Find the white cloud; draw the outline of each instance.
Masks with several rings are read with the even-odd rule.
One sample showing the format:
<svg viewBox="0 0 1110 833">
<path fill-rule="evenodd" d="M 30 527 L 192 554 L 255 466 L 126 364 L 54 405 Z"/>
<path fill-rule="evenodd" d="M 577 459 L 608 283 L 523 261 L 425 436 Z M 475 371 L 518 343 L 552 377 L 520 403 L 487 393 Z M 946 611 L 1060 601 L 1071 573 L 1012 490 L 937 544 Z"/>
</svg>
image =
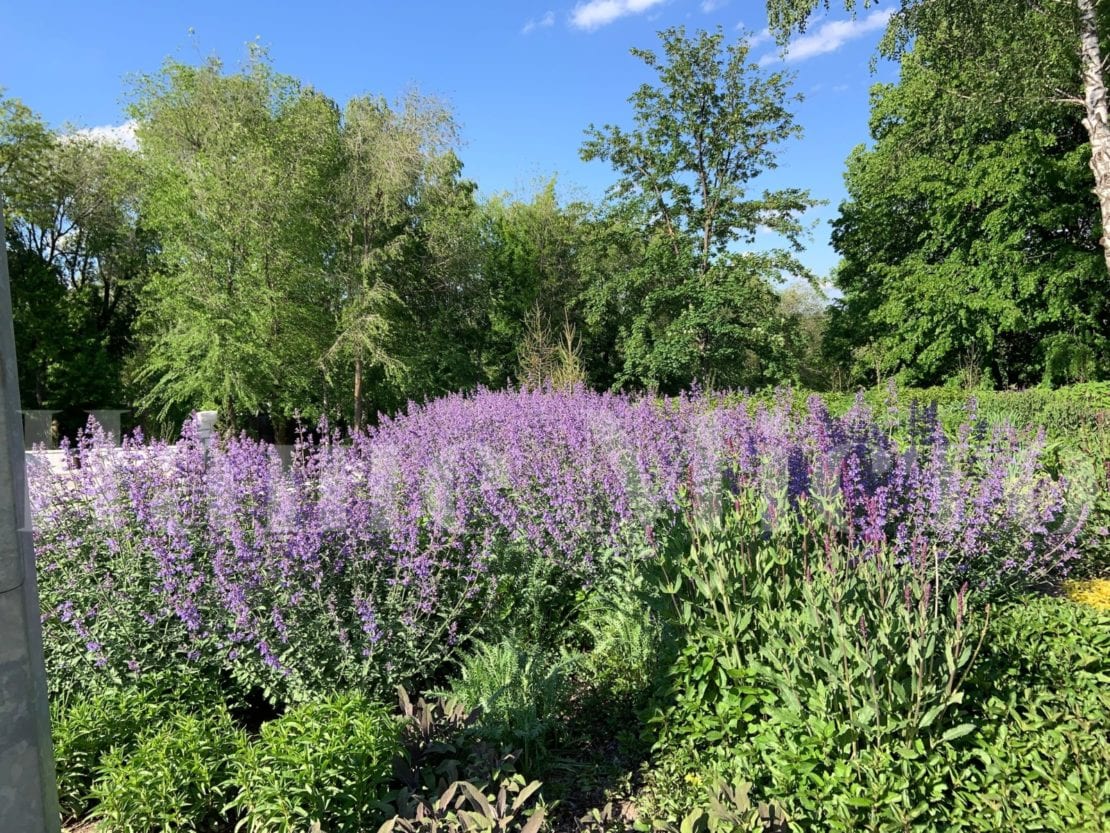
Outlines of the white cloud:
<svg viewBox="0 0 1110 833">
<path fill-rule="evenodd" d="M 97 142 L 112 144 L 132 150 L 138 150 L 138 145 L 136 134 L 136 122 L 132 120 L 119 125 L 107 125 L 81 129 L 73 132 L 73 136 L 87 138 Z"/>
<path fill-rule="evenodd" d="M 554 25 L 555 21 L 555 13 L 549 10 L 544 15 L 539 18 L 530 19 L 521 29 L 521 33 L 525 35 L 529 34 L 537 29 L 544 28 L 548 28 Z"/>
<path fill-rule="evenodd" d="M 702 0 L 700 7 L 703 13 L 708 14 L 727 5 L 728 0 Z"/>
<path fill-rule="evenodd" d="M 571 22 L 574 27 L 589 31 L 606 25 L 622 17 L 643 13 L 666 1 L 664 0 L 588 0 L 575 6 L 571 13 Z"/>
<path fill-rule="evenodd" d="M 868 34 L 885 28 L 893 14 L 891 9 L 873 11 L 865 17 L 849 20 L 831 21 L 823 23 L 811 32 L 794 39 L 788 44 L 785 56 L 786 62 L 794 62 L 837 51 L 848 42 Z M 762 66 L 783 59 L 781 55 L 769 54 L 762 57 L 759 62 Z"/>
</svg>

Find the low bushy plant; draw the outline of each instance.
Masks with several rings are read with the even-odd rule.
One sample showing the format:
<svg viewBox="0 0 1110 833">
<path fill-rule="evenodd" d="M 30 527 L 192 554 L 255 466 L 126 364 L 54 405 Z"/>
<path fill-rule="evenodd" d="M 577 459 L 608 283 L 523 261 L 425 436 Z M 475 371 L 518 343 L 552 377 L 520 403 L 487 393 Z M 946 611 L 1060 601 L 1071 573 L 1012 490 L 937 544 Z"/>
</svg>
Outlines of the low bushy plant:
<svg viewBox="0 0 1110 833">
<path fill-rule="evenodd" d="M 601 584 L 588 596 L 579 614 L 578 627 L 586 638 L 586 645 L 577 672 L 595 688 L 603 689 L 613 697 L 630 698 L 634 703 L 649 690 L 654 681 L 661 636 L 661 628 L 645 597 L 641 572 L 637 564 L 632 569 Z"/>
<path fill-rule="evenodd" d="M 949 750 L 944 769 L 952 775 L 943 817 L 951 829 L 985 832 L 991 830 L 1103 831 L 1110 814 L 1110 749 L 1104 728 L 1110 723 L 1110 613 L 1049 596 L 1016 600 L 998 611 L 978 666 L 969 678 L 967 701 L 980 728 L 966 745 Z"/>
<path fill-rule="evenodd" d="M 459 676 L 452 682 L 451 695 L 467 707 L 480 710 L 474 730 L 481 740 L 496 747 L 522 750 L 521 764 L 528 771 L 542 770 L 551 737 L 556 728 L 556 718 L 565 693 L 567 674 L 571 659 L 554 655 L 550 651 L 522 644 L 514 639 L 507 638 L 497 643 L 477 642 L 461 662 Z"/>
<path fill-rule="evenodd" d="M 219 704 L 215 691 L 198 679 L 177 679 L 168 675 L 148 674 L 120 687 L 104 688 L 67 703 L 60 701 L 52 702 L 52 733 L 59 799 L 63 817 L 73 819 L 83 816 L 91 807 L 91 789 L 95 775 L 108 751 L 115 748 L 124 756 L 128 755 L 144 733 L 181 709 L 183 701 L 200 714 Z"/>
<path fill-rule="evenodd" d="M 660 624 L 644 597 L 640 569 L 619 572 L 591 589 L 581 605 L 576 627 L 564 636 L 564 650 L 572 651 L 559 731 L 554 766 L 547 773 L 547 796 L 580 796 L 596 803 L 614 791 L 621 792 L 648 750 L 641 738 L 640 712 L 649 700 L 657 674 L 661 632 Z"/>
<path fill-rule="evenodd" d="M 451 833 L 466 830 L 538 831 L 546 812 L 542 806 L 528 807 L 539 802 L 540 781 L 527 782 L 516 769 L 517 753 L 501 751 L 476 738 L 472 731 L 481 718 L 481 709 L 468 710 L 457 701 L 449 698 L 411 700 L 404 688 L 399 688 L 403 752 L 394 762 L 395 779 L 401 786 L 390 794 L 388 805 L 390 819 L 379 829 L 384 833 L 395 829 L 412 833 Z"/>
<path fill-rule="evenodd" d="M 126 751 L 148 727 L 161 716 L 163 708 L 161 703 L 151 701 L 145 692 L 135 689 L 105 689 L 67 708 L 52 707 L 52 735 L 59 801 L 63 817 L 70 819 L 81 817 L 90 807 L 90 792 L 95 772 L 103 757 L 114 745 Z"/>
<path fill-rule="evenodd" d="M 899 564 L 883 549 L 852 549 L 841 544 L 827 521 L 837 515 L 828 508 L 800 503 L 796 515 L 775 518 L 767 503 L 754 494 L 739 497 L 722 518 L 691 523 L 688 537 L 679 539 L 659 567 L 660 607 L 673 641 L 672 663 L 651 722 L 657 749 L 652 811 L 678 818 L 692 809 L 705 785 L 720 778 L 753 784 L 753 797 L 780 804 L 798 829 L 846 830 L 883 824 L 912 826 L 928 795 L 916 778 L 941 749 L 975 730 L 961 715 L 962 685 L 985 635 L 986 617 L 970 605 L 966 586 L 952 591 L 927 564 Z"/>
<path fill-rule="evenodd" d="M 974 680 L 980 685 L 991 688 L 1014 685 L 1023 685 L 1064 692 L 1097 689 L 1110 684 L 1110 612 L 1057 597 L 1034 595 L 1019 598 L 999 608 L 987 643 L 981 668 Z"/>
<path fill-rule="evenodd" d="M 538 833 L 542 828 L 545 817 L 544 806 L 530 806 L 542 784 L 538 781 L 526 782 L 521 776 L 517 775 L 501 781 L 494 792 L 489 792 L 468 781 L 455 781 L 432 801 L 418 800 L 409 807 L 407 815 L 396 815 L 382 824 L 377 833 L 469 833 L 474 830 L 483 833 Z"/>
<path fill-rule="evenodd" d="M 357 833 L 382 820 L 382 801 L 387 791 L 394 759 L 401 751 L 399 722 L 382 706 L 356 695 L 340 695 L 323 702 L 300 705 L 261 727 L 259 738 L 241 740 L 235 752 L 230 781 L 237 791 L 229 806 L 242 817 L 242 824 L 252 833 L 299 833 L 315 822 L 330 833 Z"/>
<path fill-rule="evenodd" d="M 402 791 L 411 796 L 441 792 L 451 783 L 459 779 L 469 753 L 476 751 L 467 742 L 467 731 L 477 723 L 481 715 L 481 709 L 468 709 L 456 700 L 444 697 L 428 700 L 422 697 L 413 702 L 404 688 L 399 686 L 398 691 L 402 727 L 401 732 L 402 754 L 396 757 L 394 763 L 394 779 L 400 782 Z"/>
<path fill-rule="evenodd" d="M 238 736 L 226 711 L 217 707 L 204 715 L 176 712 L 161 724 L 143 734 L 131 748 L 116 745 L 102 760 L 91 793 L 97 804 L 92 817 L 110 833 L 149 833 L 154 830 L 206 833 L 224 820 L 223 810 L 230 793 L 227 778 L 229 763 L 235 750 Z"/>
</svg>

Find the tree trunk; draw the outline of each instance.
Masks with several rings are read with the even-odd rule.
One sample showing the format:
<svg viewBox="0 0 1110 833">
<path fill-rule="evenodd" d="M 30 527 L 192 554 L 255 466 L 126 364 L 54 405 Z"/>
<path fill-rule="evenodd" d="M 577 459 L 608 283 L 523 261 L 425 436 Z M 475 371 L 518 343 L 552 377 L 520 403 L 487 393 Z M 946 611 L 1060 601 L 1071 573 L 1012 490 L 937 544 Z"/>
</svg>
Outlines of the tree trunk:
<svg viewBox="0 0 1110 833">
<path fill-rule="evenodd" d="M 1083 122 L 1090 138 L 1091 152 L 1090 167 L 1094 176 L 1095 186 L 1093 190 L 1099 201 L 1102 224 L 1102 233 L 1100 238 L 1108 273 L 1110 273 L 1110 161 L 1110 102 L 1104 77 L 1095 0 L 1076 0 L 1079 19 L 1081 68 L 1084 92 L 1084 103 L 1086 114 Z"/>
<path fill-rule="evenodd" d="M 226 434 L 230 435 L 234 434 L 237 421 L 237 416 L 233 398 L 229 395 L 225 397 L 224 406 L 220 414 L 221 420 Z"/>
<path fill-rule="evenodd" d="M 355 355 L 354 366 L 354 426 L 356 431 L 361 431 L 364 424 L 364 420 L 362 400 L 363 374 L 362 358 L 360 353 Z"/>
</svg>

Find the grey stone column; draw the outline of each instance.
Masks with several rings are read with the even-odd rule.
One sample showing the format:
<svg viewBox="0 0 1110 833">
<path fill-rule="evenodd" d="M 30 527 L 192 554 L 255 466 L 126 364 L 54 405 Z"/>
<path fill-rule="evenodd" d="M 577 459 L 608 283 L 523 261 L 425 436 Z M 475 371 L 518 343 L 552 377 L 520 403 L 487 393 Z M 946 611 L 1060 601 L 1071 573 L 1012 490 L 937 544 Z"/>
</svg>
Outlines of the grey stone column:
<svg viewBox="0 0 1110 833">
<path fill-rule="evenodd" d="M 60 826 L 43 658 L 41 626 L 25 479 L 23 437 L 6 248 L 0 248 L 0 830 L 4 833 L 58 833 Z M 0 203 L 0 239 L 5 227 Z"/>
</svg>

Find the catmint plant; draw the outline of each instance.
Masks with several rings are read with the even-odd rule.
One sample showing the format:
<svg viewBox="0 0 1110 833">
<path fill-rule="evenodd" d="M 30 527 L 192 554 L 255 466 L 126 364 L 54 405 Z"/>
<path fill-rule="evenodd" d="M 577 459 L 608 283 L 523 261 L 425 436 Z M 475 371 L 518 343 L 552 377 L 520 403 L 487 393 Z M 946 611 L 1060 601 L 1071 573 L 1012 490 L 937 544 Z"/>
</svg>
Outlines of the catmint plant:
<svg viewBox="0 0 1110 833">
<path fill-rule="evenodd" d="M 833 417 L 816 397 L 799 412 L 786 390 L 769 403 L 730 393 L 695 391 L 667 399 L 573 389 L 462 393 L 410 407 L 363 432 L 343 433 L 325 424 L 304 432 L 288 452 L 241 435 L 202 441 L 192 420 L 173 444 L 131 436 L 118 445 L 94 424 L 68 451 L 64 471 L 33 463 L 29 472 L 50 681 L 54 694 L 188 664 L 246 690 L 261 689 L 276 701 L 311 699 L 351 687 L 379 691 L 435 675 L 476 631 L 489 640 L 510 624 L 525 576 L 540 576 L 568 598 L 621 566 L 660 550 L 682 509 L 713 518 L 737 495 L 760 495 L 769 525 L 795 517 L 803 503 L 827 505 L 837 515 L 823 529 L 868 559 L 881 552 L 954 587 L 966 583 L 980 598 L 1044 581 L 1068 569 L 1085 516 L 1066 479 L 1050 476 L 1043 464 L 1044 438 L 1010 426 L 989 427 L 972 416 L 953 434 L 944 432 L 932 411 L 913 409 L 897 426 L 888 412 L 876 417 L 860 401 L 842 417 Z"/>
</svg>

